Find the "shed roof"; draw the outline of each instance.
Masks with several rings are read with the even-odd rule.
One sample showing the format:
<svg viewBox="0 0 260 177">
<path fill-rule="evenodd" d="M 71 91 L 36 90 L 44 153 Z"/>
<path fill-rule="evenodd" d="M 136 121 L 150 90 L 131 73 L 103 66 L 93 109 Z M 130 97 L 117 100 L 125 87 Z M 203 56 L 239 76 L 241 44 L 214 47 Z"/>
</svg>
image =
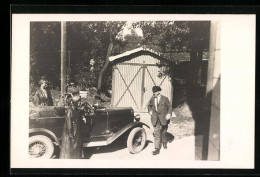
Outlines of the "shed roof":
<svg viewBox="0 0 260 177">
<path fill-rule="evenodd" d="M 164 54 L 153 50 L 145 47 L 146 46 L 142 46 L 142 47 L 137 48 L 123 53 L 121 54 L 109 57 L 109 61 L 111 62 L 121 58 L 124 57 L 128 56 L 135 53 L 142 51 L 147 51 L 158 56 L 169 60 L 172 61 L 172 59 L 168 56 L 167 56 Z"/>
</svg>

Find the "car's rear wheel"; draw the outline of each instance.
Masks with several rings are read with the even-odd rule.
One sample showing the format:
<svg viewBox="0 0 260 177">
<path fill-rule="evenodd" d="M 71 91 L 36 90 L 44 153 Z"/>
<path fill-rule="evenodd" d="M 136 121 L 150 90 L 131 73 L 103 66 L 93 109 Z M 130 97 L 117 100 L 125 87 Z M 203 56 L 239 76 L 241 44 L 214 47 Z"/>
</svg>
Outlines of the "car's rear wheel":
<svg viewBox="0 0 260 177">
<path fill-rule="evenodd" d="M 34 135 L 36 136 L 31 136 L 29 139 L 29 154 L 30 158 L 51 158 L 54 152 L 54 145 L 51 139 L 46 136 L 42 135 Z"/>
<path fill-rule="evenodd" d="M 144 129 L 140 127 L 136 127 L 138 128 L 134 128 L 130 133 L 127 140 L 127 146 L 130 152 L 134 154 L 139 153 L 144 148 L 146 141 L 147 137 L 146 133 Z"/>
</svg>

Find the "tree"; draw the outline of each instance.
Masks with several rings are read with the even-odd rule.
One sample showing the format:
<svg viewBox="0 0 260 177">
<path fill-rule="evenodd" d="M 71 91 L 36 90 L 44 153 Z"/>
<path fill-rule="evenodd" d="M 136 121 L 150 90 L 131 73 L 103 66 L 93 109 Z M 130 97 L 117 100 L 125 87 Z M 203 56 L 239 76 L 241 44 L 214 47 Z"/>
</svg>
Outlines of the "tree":
<svg viewBox="0 0 260 177">
<path fill-rule="evenodd" d="M 71 73 L 77 75 L 81 71 L 87 69 L 90 74 L 95 78 L 97 78 L 97 85 L 98 89 L 102 89 L 102 79 L 105 71 L 108 66 L 109 62 L 109 58 L 113 50 L 115 45 L 120 45 L 121 43 L 120 39 L 115 38 L 123 26 L 127 22 L 115 21 L 102 21 L 98 22 L 68 22 L 69 50 L 74 51 L 83 51 L 78 53 L 77 53 L 78 59 L 73 60 L 72 65 L 78 65 L 78 72 Z M 91 59 L 95 60 L 94 61 L 94 66 L 89 64 Z M 97 86 L 92 83 L 87 86 Z"/>
<path fill-rule="evenodd" d="M 102 82 L 103 74 L 105 71 L 109 63 L 109 58 L 112 52 L 114 44 L 116 43 L 116 37 L 117 35 L 120 31 L 125 23 L 126 22 L 106 22 L 105 25 L 105 29 L 108 33 L 109 39 L 109 43 L 105 60 L 105 63 L 103 67 L 100 72 L 98 79 L 98 83 L 97 87 L 99 91 L 100 90 L 102 85 Z"/>
<path fill-rule="evenodd" d="M 121 48 L 121 53 L 131 50 L 138 48 L 136 47 L 140 47 L 144 44 L 144 40 L 143 35 L 138 35 L 136 31 L 134 29 L 130 29 L 130 34 L 126 34 L 122 40 L 123 41 L 123 45 L 121 45 L 122 49 Z"/>
<path fill-rule="evenodd" d="M 141 21 L 137 22 L 115 21 L 89 21 L 87 22 L 67 22 L 67 45 L 69 62 L 67 67 L 71 68 L 70 79 L 74 80 L 83 87 L 95 87 L 107 89 L 111 87 L 111 76 L 109 63 L 108 59 L 111 53 L 115 53 L 122 52 L 133 49 L 141 45 L 144 45 L 160 52 L 185 51 L 190 52 L 191 59 L 190 72 L 189 83 L 195 83 L 202 56 L 203 50 L 208 50 L 209 32 L 209 22 L 205 21 L 201 22 L 197 21 Z M 30 46 L 31 50 L 30 57 L 30 81 L 36 83 L 42 75 L 50 79 L 55 88 L 60 86 L 60 22 L 31 22 L 31 37 Z M 131 33 L 124 36 L 123 30 L 126 28 L 130 29 Z M 136 34 L 136 29 L 142 30 L 142 36 Z M 103 82 L 104 79 L 109 82 Z"/>
<path fill-rule="evenodd" d="M 30 83 L 38 83 L 39 79 L 44 75 L 50 81 L 55 88 L 60 87 L 60 83 L 59 79 L 60 75 L 60 38 L 60 22 L 31 22 L 30 27 Z"/>
<path fill-rule="evenodd" d="M 148 47 L 161 52 L 180 52 L 184 51 L 190 53 L 190 58 L 189 79 L 188 77 L 189 83 L 194 84 L 196 83 L 199 67 L 201 63 L 202 59 L 202 51 L 208 50 L 209 44 L 209 33 L 210 21 L 143 21 L 141 22 L 137 22 L 133 23 L 133 29 L 138 27 L 143 30 L 144 38 L 144 42 Z"/>
<path fill-rule="evenodd" d="M 140 28 L 143 30 L 144 44 L 148 47 L 158 51 L 163 52 L 171 50 L 182 50 L 183 46 L 185 46 L 184 42 L 186 42 L 181 38 L 185 35 L 189 33 L 189 29 L 187 25 L 187 23 L 182 23 L 170 21 L 140 21 L 142 22 L 137 22 L 133 23 L 133 28 Z"/>
</svg>

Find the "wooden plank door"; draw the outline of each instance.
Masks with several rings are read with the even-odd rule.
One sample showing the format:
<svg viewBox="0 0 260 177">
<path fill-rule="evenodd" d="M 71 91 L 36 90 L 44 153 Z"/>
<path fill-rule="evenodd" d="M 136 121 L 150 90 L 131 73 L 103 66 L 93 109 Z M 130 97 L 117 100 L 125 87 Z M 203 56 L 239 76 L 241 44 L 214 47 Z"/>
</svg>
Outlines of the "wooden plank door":
<svg viewBox="0 0 260 177">
<path fill-rule="evenodd" d="M 116 65 L 114 72 L 114 81 L 113 88 L 114 86 L 113 105 L 115 107 L 132 107 L 135 111 L 139 111 L 141 107 L 141 93 L 142 73 L 142 66 L 138 65 L 134 65 L 123 63 L 125 64 L 120 64 Z"/>
<path fill-rule="evenodd" d="M 161 94 L 169 98 L 170 101 L 172 101 L 172 85 L 170 81 L 168 76 L 165 76 L 159 77 L 159 74 L 160 68 L 159 68 L 155 65 L 148 65 L 143 69 L 145 70 L 144 75 L 146 75 L 142 78 L 144 78 L 144 83 L 142 98 L 143 101 L 141 106 L 141 110 L 146 112 L 147 110 L 147 104 L 152 96 L 153 95 L 152 91 L 152 87 L 156 85 L 161 87 L 162 89 L 162 90 Z"/>
</svg>

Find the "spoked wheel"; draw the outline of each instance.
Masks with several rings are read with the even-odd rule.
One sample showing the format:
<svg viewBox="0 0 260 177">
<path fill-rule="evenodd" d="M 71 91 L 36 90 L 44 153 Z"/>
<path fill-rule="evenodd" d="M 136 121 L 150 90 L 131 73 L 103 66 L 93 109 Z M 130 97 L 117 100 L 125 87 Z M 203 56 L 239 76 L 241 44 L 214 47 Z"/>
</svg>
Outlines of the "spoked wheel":
<svg viewBox="0 0 260 177">
<path fill-rule="evenodd" d="M 49 138 L 43 135 L 37 135 L 29 138 L 29 154 L 30 158 L 51 158 L 53 154 L 54 150 L 54 146 L 52 140 Z"/>
<path fill-rule="evenodd" d="M 139 153 L 144 148 L 146 141 L 147 138 L 146 133 L 144 129 L 140 127 L 136 127 L 138 128 L 134 128 L 130 133 L 128 137 L 127 144 L 127 146 L 130 152 L 134 154 Z"/>
</svg>

